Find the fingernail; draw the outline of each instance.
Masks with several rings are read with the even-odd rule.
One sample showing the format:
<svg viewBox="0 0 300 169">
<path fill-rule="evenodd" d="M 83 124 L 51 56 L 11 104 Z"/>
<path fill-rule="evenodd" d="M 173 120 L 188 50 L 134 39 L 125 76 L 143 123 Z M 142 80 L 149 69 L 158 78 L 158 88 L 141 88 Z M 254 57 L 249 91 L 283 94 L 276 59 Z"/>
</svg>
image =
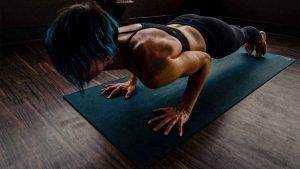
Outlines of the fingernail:
<svg viewBox="0 0 300 169">
<path fill-rule="evenodd" d="M 154 128 L 153 131 L 156 131 L 156 128 Z"/>
<path fill-rule="evenodd" d="M 182 133 L 178 134 L 181 136 L 182 136 Z"/>
<path fill-rule="evenodd" d="M 166 133 L 165 131 L 164 135 L 168 135 L 167 131 Z"/>
<path fill-rule="evenodd" d="M 147 124 L 150 124 L 150 121 L 148 121 Z"/>
</svg>

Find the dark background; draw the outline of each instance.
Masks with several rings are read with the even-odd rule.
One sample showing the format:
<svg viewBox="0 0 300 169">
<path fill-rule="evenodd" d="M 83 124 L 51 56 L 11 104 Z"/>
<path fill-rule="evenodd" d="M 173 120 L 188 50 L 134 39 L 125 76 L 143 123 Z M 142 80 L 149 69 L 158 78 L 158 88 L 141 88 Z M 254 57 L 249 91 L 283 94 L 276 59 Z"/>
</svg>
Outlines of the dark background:
<svg viewBox="0 0 300 169">
<path fill-rule="evenodd" d="M 231 24 L 238 24 L 242 26 L 247 25 L 253 25 L 268 32 L 282 34 L 291 36 L 300 37 L 300 0 L 290 0 L 286 1 L 282 0 L 211 0 L 204 1 L 186 0 L 135 0 L 134 3 L 123 6 L 118 6 L 111 3 L 105 7 L 111 13 L 116 13 L 114 9 L 118 8 L 119 16 L 115 16 L 122 25 L 142 21 L 149 21 L 153 22 L 164 23 L 178 15 L 186 13 L 194 13 L 202 15 L 217 17 Z M 0 1 L 0 46 L 5 46 L 13 44 L 35 41 L 40 41 L 43 37 L 45 31 L 56 15 L 57 10 L 63 7 L 83 1 L 77 0 L 51 0 L 47 1 L 33 0 L 11 0 L 9 1 Z M 107 4 L 108 0 L 98 2 Z"/>
</svg>

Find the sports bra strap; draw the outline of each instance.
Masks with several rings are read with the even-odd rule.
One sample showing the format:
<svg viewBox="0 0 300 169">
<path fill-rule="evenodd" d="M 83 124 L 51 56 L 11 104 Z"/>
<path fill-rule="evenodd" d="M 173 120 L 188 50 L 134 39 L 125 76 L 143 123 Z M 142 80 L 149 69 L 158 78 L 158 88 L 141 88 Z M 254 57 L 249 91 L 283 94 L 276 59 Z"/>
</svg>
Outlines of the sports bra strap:
<svg viewBox="0 0 300 169">
<path fill-rule="evenodd" d="M 128 39 L 126 43 L 126 48 L 129 49 L 129 45 L 131 40 L 135 34 L 139 31 L 143 29 L 150 28 L 156 28 L 162 30 L 166 32 L 172 36 L 176 37 L 181 43 L 182 45 L 182 51 L 186 51 L 190 50 L 190 47 L 188 41 L 184 35 L 178 30 L 174 28 L 165 26 L 165 25 L 149 23 L 141 23 L 141 25 L 142 27 L 134 31 Z"/>
<path fill-rule="evenodd" d="M 181 43 L 182 47 L 182 52 L 190 50 L 190 47 L 188 41 L 184 35 L 178 30 L 174 28 L 165 26 L 165 25 L 149 23 L 141 23 L 141 25 L 142 27 L 134 31 L 130 36 L 127 41 L 125 45 L 126 51 L 127 51 L 125 55 L 127 55 L 124 57 L 128 57 L 126 59 L 130 67 L 132 67 L 128 59 L 129 48 L 130 42 L 134 35 L 139 31 L 143 29 L 150 28 L 156 28 L 164 31 L 172 36 L 177 38 Z"/>
</svg>

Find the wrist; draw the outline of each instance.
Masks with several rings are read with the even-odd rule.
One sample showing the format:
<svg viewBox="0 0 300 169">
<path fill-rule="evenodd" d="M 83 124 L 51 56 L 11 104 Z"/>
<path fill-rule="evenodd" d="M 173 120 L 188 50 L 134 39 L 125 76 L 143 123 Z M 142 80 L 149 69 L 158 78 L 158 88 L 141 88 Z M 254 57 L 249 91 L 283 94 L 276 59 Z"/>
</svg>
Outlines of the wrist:
<svg viewBox="0 0 300 169">
<path fill-rule="evenodd" d="M 190 104 L 182 103 L 183 102 L 179 103 L 177 107 L 175 107 L 179 110 L 185 111 L 186 113 L 190 114 L 192 112 L 193 106 L 189 105 Z"/>
<path fill-rule="evenodd" d="M 135 85 L 137 82 L 137 77 L 133 74 L 132 73 L 129 79 L 128 82 L 130 85 Z"/>
<path fill-rule="evenodd" d="M 195 104 L 197 98 L 195 98 L 192 96 L 185 94 L 181 99 L 177 107 L 181 109 L 188 110 L 186 111 L 192 112 L 192 110 Z"/>
<path fill-rule="evenodd" d="M 129 80 L 127 81 L 128 85 L 133 86 L 135 86 L 137 81 L 133 80 Z"/>
</svg>

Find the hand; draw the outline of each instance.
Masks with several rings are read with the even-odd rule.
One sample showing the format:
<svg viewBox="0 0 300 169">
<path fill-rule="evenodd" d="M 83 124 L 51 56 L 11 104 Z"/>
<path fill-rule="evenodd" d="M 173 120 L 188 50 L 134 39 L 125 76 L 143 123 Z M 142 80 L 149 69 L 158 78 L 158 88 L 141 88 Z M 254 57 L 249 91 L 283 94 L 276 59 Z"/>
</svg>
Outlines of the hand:
<svg viewBox="0 0 300 169">
<path fill-rule="evenodd" d="M 123 92 L 121 91 L 126 91 L 125 99 L 129 98 L 135 89 L 135 84 L 133 84 L 129 81 L 128 81 L 123 83 L 109 84 L 105 85 L 103 89 L 100 90 L 101 94 L 106 94 L 107 92 L 112 90 L 112 91 L 107 98 L 111 98 L 112 97 L 118 93 Z"/>
<path fill-rule="evenodd" d="M 153 112 L 161 111 L 165 112 L 163 114 L 155 117 L 149 121 L 148 120 L 148 124 L 150 124 L 156 121 L 162 121 L 152 130 L 156 131 L 160 130 L 164 125 L 169 124 L 164 132 L 165 135 L 168 135 L 171 130 L 174 126 L 176 123 L 178 126 L 178 135 L 181 136 L 183 135 L 183 127 L 184 123 L 186 123 L 189 118 L 189 116 L 191 112 L 187 110 L 178 108 L 170 107 L 166 108 L 161 108 L 153 110 Z"/>
</svg>

